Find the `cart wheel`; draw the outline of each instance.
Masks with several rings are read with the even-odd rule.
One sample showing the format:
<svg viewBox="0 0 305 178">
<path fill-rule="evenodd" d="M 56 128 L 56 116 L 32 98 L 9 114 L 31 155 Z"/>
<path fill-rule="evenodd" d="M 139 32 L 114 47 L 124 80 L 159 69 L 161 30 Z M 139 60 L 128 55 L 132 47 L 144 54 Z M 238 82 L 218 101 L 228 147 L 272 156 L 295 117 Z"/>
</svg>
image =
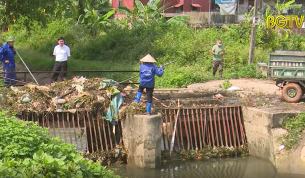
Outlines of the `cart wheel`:
<svg viewBox="0 0 305 178">
<path fill-rule="evenodd" d="M 302 91 L 302 97 L 305 93 L 305 88 L 303 87 L 301 87 Z"/>
<path fill-rule="evenodd" d="M 298 84 L 294 83 L 290 83 L 288 84 L 283 87 L 282 94 L 283 98 L 288 102 L 298 102 L 301 98 L 303 96 L 303 92 L 301 87 Z"/>
</svg>

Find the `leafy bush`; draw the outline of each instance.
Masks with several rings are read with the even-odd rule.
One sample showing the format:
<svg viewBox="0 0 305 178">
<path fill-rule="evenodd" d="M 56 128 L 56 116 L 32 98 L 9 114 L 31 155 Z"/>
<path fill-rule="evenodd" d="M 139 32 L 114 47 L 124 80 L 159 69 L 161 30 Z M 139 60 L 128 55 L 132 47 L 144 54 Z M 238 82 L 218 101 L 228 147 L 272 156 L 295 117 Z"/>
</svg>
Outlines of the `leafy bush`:
<svg viewBox="0 0 305 178">
<path fill-rule="evenodd" d="M 0 114 L 0 132 L 1 136 L 0 143 L 0 175 L 4 175 L 7 177 L 33 178 L 31 177 L 82 177 L 118 177 L 111 171 L 107 170 L 98 163 L 94 163 L 91 161 L 84 158 L 75 150 L 73 145 L 65 143 L 56 138 L 49 137 L 45 128 L 38 127 L 34 122 L 22 122 L 12 117 L 7 117 L 3 111 Z"/>
<path fill-rule="evenodd" d="M 244 66 L 245 65 L 239 65 L 237 64 L 227 70 L 225 70 L 224 76 L 227 78 L 231 79 L 244 78 L 258 78 L 262 79 L 266 77 L 260 72 L 257 72 L 256 69 L 256 65 L 254 64 L 252 64 Z"/>
<path fill-rule="evenodd" d="M 290 149 L 295 148 L 299 145 L 299 141 L 302 137 L 303 132 L 305 129 L 305 115 L 303 112 L 302 114 L 298 114 L 295 118 L 287 118 L 287 120 L 281 126 L 289 132 L 282 137 L 283 145 L 285 145 L 285 148 L 289 150 Z"/>
<path fill-rule="evenodd" d="M 232 85 L 232 83 L 228 80 L 230 79 L 225 79 L 225 81 L 221 84 L 223 84 L 223 88 L 226 89 L 230 88 Z"/>
</svg>

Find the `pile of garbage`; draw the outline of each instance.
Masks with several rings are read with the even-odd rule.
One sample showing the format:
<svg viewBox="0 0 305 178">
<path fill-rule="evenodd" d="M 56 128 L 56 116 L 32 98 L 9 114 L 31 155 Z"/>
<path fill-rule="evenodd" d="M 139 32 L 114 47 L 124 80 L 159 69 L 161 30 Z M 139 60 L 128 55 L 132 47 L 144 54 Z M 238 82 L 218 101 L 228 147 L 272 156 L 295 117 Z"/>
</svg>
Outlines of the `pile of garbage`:
<svg viewBox="0 0 305 178">
<path fill-rule="evenodd" d="M 103 111 L 108 118 L 117 118 L 118 110 L 125 100 L 127 103 L 132 101 L 125 93 L 121 92 L 123 90 L 116 81 L 110 79 L 96 78 L 87 79 L 83 77 L 74 77 L 73 79 L 61 82 L 57 82 L 50 85 L 41 86 L 30 84 L 20 87 L 0 88 L 0 106 L 2 110 L 11 111 L 15 111 L 21 113 L 22 111 L 33 112 L 62 112 L 62 111 L 74 113 L 77 111 L 88 110 L 92 111 L 97 110 Z"/>
</svg>

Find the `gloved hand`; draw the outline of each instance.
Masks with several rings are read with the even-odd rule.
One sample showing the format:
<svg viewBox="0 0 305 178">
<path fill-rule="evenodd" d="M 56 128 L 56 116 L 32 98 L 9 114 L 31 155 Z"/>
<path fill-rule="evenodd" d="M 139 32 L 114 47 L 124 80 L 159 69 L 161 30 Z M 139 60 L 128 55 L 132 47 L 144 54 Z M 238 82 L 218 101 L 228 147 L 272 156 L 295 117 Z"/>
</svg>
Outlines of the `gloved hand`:
<svg viewBox="0 0 305 178">
<path fill-rule="evenodd" d="M 163 66 L 161 64 L 160 66 L 160 70 L 163 70 Z"/>
<path fill-rule="evenodd" d="M 215 56 L 219 56 L 219 54 L 217 53 L 215 53 Z"/>
</svg>

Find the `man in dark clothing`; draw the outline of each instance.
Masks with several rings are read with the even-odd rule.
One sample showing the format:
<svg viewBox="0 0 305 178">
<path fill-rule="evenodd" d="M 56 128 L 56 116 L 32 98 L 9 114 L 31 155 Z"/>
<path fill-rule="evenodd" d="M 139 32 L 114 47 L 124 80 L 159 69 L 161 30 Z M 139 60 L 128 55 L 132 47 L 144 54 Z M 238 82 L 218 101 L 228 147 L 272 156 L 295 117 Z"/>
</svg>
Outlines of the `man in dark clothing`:
<svg viewBox="0 0 305 178">
<path fill-rule="evenodd" d="M 0 59 L 2 63 L 3 68 L 3 72 L 15 72 L 16 70 L 15 65 L 15 61 L 16 49 L 13 47 L 15 39 L 12 37 L 8 37 L 7 42 L 7 43 L 3 45 L 0 49 Z M 11 85 L 15 85 L 17 80 L 16 73 L 7 73 L 5 74 L 4 75 L 4 84 Z M 14 80 L 9 80 L 12 79 Z"/>
</svg>

